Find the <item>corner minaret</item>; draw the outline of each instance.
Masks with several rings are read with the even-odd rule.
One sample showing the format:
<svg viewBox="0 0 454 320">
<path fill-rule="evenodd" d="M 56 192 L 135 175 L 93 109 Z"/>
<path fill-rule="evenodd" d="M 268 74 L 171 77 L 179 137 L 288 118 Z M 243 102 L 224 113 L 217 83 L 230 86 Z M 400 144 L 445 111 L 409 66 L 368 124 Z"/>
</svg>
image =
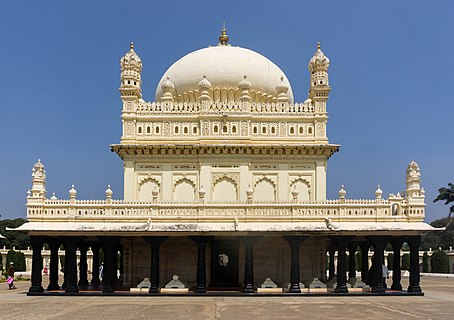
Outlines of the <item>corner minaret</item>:
<svg viewBox="0 0 454 320">
<path fill-rule="evenodd" d="M 322 52 L 320 44 L 319 42 L 317 45 L 317 50 L 314 55 L 310 60 L 308 66 L 310 73 L 310 83 L 309 98 L 313 102 L 315 114 L 315 140 L 319 143 L 327 143 L 328 141 L 326 134 L 327 110 L 326 106 L 330 91 L 328 72 L 330 61 L 328 57 Z"/>
<path fill-rule="evenodd" d="M 44 166 L 38 158 L 38 162 L 34 164 L 32 171 L 32 187 L 30 191 L 30 197 L 36 199 L 45 199 L 46 197 L 46 187 L 45 189 L 46 181 L 46 173 L 44 169 Z"/>
<path fill-rule="evenodd" d="M 121 71 L 121 84 L 119 90 L 121 94 L 123 101 L 134 101 L 138 100 L 142 98 L 141 89 L 141 82 L 142 62 L 140 58 L 134 50 L 134 45 L 131 41 L 130 50 L 122 57 L 120 61 Z"/>
<path fill-rule="evenodd" d="M 417 163 L 413 159 L 409 164 L 406 171 L 406 195 L 407 201 L 413 199 L 424 199 L 424 190 L 420 187 L 421 177 L 420 169 Z"/>
</svg>

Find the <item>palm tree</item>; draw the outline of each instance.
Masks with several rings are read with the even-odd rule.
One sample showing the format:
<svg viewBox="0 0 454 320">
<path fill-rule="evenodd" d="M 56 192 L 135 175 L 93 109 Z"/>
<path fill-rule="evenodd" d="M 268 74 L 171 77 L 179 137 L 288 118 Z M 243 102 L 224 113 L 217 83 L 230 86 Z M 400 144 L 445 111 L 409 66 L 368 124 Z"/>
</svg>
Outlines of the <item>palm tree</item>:
<svg viewBox="0 0 454 320">
<path fill-rule="evenodd" d="M 443 187 L 438 189 L 439 194 L 436 199 L 433 200 L 433 202 L 438 202 L 436 201 L 444 200 L 445 201 L 445 205 L 447 205 L 452 202 L 454 202 L 454 184 L 452 183 L 448 183 L 448 188 Z M 452 205 L 449 210 L 449 214 L 448 218 L 451 218 L 451 216 L 454 212 L 454 205 Z"/>
</svg>

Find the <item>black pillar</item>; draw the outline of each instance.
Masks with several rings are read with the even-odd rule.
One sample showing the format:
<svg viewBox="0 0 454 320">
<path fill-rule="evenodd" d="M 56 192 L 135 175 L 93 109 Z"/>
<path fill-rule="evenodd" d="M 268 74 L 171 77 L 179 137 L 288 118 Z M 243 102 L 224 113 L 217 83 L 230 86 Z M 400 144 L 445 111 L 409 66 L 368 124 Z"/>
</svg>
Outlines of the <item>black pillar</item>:
<svg viewBox="0 0 454 320">
<path fill-rule="evenodd" d="M 328 280 L 332 280 L 334 278 L 335 274 L 335 264 L 334 262 L 336 249 L 335 245 L 331 239 L 328 249 L 329 255 L 329 268 L 328 272 L 329 272 L 328 276 Z"/>
<path fill-rule="evenodd" d="M 64 237 L 65 249 L 65 274 L 67 281 L 65 292 L 68 293 L 78 293 L 79 291 L 77 280 L 77 258 L 76 254 L 77 248 L 77 244 L 81 239 L 74 237 Z"/>
<path fill-rule="evenodd" d="M 68 281 L 68 272 L 67 274 L 68 266 L 68 262 L 69 260 L 68 255 L 69 255 L 66 247 L 66 243 L 64 241 L 63 243 L 65 252 L 64 255 L 64 263 L 62 267 L 63 271 L 63 277 L 64 277 L 61 289 L 66 289 Z"/>
<path fill-rule="evenodd" d="M 243 243 L 245 247 L 245 261 L 244 280 L 244 284 L 243 293 L 254 293 L 255 289 L 254 288 L 254 283 L 253 260 L 253 244 L 261 237 L 248 236 L 250 237 L 240 237 L 240 239 Z"/>
<path fill-rule="evenodd" d="M 349 279 L 352 278 L 356 278 L 356 251 L 358 244 L 355 242 L 351 242 L 348 244 L 349 258 L 349 267 L 348 269 Z"/>
<path fill-rule="evenodd" d="M 61 244 L 61 241 L 57 239 L 53 238 L 48 241 L 47 242 L 50 248 L 50 254 L 49 277 L 49 284 L 47 288 L 48 291 L 54 290 L 58 290 L 61 288 L 58 284 L 59 276 L 58 272 L 59 272 L 58 268 L 59 260 L 58 252 Z"/>
<path fill-rule="evenodd" d="M 346 248 L 349 243 L 354 237 L 352 236 L 338 236 L 332 237 L 332 241 L 336 244 L 338 253 L 337 266 L 337 282 L 336 293 L 348 293 L 346 274 Z"/>
<path fill-rule="evenodd" d="M 116 260 L 117 252 L 118 244 L 119 246 L 120 237 L 108 236 L 106 237 L 98 237 L 102 244 L 104 254 L 103 283 L 103 293 L 113 293 L 115 290 L 115 281 L 117 270 Z"/>
<path fill-rule="evenodd" d="M 159 259 L 159 255 L 160 247 L 161 243 L 165 241 L 168 237 L 159 236 L 151 237 L 142 237 L 150 244 L 151 252 L 151 284 L 149 292 L 154 294 L 159 293 L 159 266 L 160 268 Z"/>
<path fill-rule="evenodd" d="M 30 236 L 30 242 L 33 250 L 32 261 L 31 284 L 28 292 L 43 292 L 44 290 L 42 286 L 42 280 L 41 265 L 42 261 L 41 252 L 43 244 L 45 238 L 38 236 Z"/>
<path fill-rule="evenodd" d="M 362 242 L 359 244 L 361 252 L 361 280 L 363 283 L 367 283 L 368 281 L 369 260 L 369 249 L 370 245 L 369 242 L 365 241 L 366 242 Z"/>
<path fill-rule="evenodd" d="M 79 244 L 80 257 L 79 266 L 79 280 L 78 285 L 81 286 L 88 286 L 88 268 L 87 259 L 88 243 L 81 241 Z"/>
<path fill-rule="evenodd" d="M 403 243 L 403 239 L 398 238 L 394 238 L 390 240 L 393 250 L 393 275 L 392 280 L 393 280 L 391 288 L 393 290 L 401 291 L 402 290 L 401 279 L 401 266 L 400 251 Z"/>
<path fill-rule="evenodd" d="M 373 272 L 372 271 L 373 279 L 369 279 L 369 282 L 372 283 L 372 292 L 379 293 L 386 292 L 383 283 L 383 279 L 384 249 L 390 237 L 380 236 L 369 236 L 367 238 L 372 245 L 374 249 L 374 253 L 372 266 Z"/>
<path fill-rule="evenodd" d="M 283 239 L 287 241 L 290 246 L 291 252 L 291 261 L 290 280 L 290 284 L 289 293 L 302 293 L 299 285 L 300 281 L 300 277 L 299 254 L 299 250 L 300 244 L 308 238 L 308 236 L 283 236 Z"/>
<path fill-rule="evenodd" d="M 196 243 L 198 251 L 197 266 L 197 283 L 195 291 L 197 293 L 206 293 L 206 245 L 215 237 L 205 236 L 194 236 L 189 238 Z"/>
<path fill-rule="evenodd" d="M 101 246 L 100 242 L 92 242 L 91 245 L 91 249 L 93 254 L 92 269 L 92 277 L 91 284 L 93 285 L 97 285 L 100 283 L 99 272 L 100 263 L 99 262 L 99 255 Z"/>
<path fill-rule="evenodd" d="M 406 238 L 406 242 L 407 242 L 410 248 L 410 269 L 409 286 L 407 290 L 409 292 L 413 292 L 418 293 L 422 292 L 420 285 L 420 280 L 419 257 L 419 248 L 421 241 L 421 237 L 419 236 L 412 237 Z"/>
</svg>

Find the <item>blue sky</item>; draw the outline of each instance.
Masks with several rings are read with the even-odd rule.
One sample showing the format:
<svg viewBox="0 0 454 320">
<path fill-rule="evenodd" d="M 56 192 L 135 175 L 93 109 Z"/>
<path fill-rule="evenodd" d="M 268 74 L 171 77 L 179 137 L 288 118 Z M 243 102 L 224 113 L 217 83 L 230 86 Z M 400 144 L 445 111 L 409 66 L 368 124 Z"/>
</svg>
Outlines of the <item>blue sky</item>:
<svg viewBox="0 0 454 320">
<path fill-rule="evenodd" d="M 230 43 L 255 50 L 269 58 L 285 71 L 292 85 L 296 101 L 305 101 L 309 79 L 307 64 L 314 52 L 318 40 L 331 60 L 330 81 L 332 88 L 328 108 L 330 118 L 328 129 L 330 142 L 341 144 L 341 150 L 330 159 L 328 167 L 328 196 L 336 199 L 340 184 L 344 184 L 349 198 L 372 198 L 378 183 L 386 194 L 405 190 L 405 167 L 413 159 L 419 163 L 426 192 L 427 221 L 446 216 L 448 209 L 443 204 L 432 204 L 438 188 L 454 181 L 454 150 L 452 141 L 454 52 L 454 1 L 193 1 L 16 1 L 2 2 L 0 13 L 1 46 L 0 55 L 0 105 L 2 116 L 0 135 L 3 139 L 0 161 L 0 212 L 2 218 L 25 217 L 26 192 L 30 185 L 32 166 L 39 157 L 47 167 L 47 192 L 66 199 L 71 185 L 75 183 L 79 198 L 102 199 L 107 185 L 111 183 L 115 198 L 122 198 L 123 172 L 122 163 L 116 154 L 110 152 L 109 145 L 119 142 L 121 132 L 119 84 L 119 60 L 133 40 L 144 65 L 142 91 L 146 100 L 153 100 L 157 83 L 166 69 L 176 60 L 190 51 L 216 44 L 222 20 L 226 19 Z"/>
</svg>

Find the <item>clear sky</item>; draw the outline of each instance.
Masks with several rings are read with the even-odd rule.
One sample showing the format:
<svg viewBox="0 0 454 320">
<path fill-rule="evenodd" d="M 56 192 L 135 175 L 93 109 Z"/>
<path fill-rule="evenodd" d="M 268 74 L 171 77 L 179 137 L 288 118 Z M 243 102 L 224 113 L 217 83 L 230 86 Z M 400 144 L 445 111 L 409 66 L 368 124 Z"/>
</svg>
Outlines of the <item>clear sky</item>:
<svg viewBox="0 0 454 320">
<path fill-rule="evenodd" d="M 328 197 L 337 198 L 340 185 L 344 183 L 348 198 L 372 198 L 378 183 L 386 196 L 405 189 L 405 168 L 412 159 L 419 163 L 426 192 L 427 221 L 446 216 L 448 211 L 447 206 L 432 203 L 438 188 L 454 181 L 453 119 L 454 61 L 454 1 L 180 1 L 18 1 L 2 1 L 0 12 L 0 94 L 2 150 L 0 154 L 0 213 L 3 218 L 25 217 L 26 190 L 31 186 L 31 168 L 39 157 L 46 166 L 48 196 L 55 192 L 59 198 L 67 198 L 71 184 L 75 184 L 80 199 L 103 199 L 107 183 L 111 184 L 115 198 L 123 197 L 123 167 L 118 155 L 110 152 L 109 145 L 119 142 L 121 133 L 121 102 L 119 92 L 119 60 L 128 49 L 131 40 L 143 62 L 142 89 L 145 100 L 153 100 L 157 83 L 166 69 L 177 59 L 194 50 L 216 44 L 222 20 L 226 19 L 231 44 L 252 49 L 266 56 L 284 70 L 290 81 L 297 101 L 304 101 L 307 95 L 309 78 L 307 63 L 315 51 L 317 41 L 321 41 L 323 51 L 332 60 L 329 72 L 332 90 L 328 107 L 329 116 L 328 133 L 330 142 L 341 144 L 341 149 L 328 162 Z"/>
</svg>

